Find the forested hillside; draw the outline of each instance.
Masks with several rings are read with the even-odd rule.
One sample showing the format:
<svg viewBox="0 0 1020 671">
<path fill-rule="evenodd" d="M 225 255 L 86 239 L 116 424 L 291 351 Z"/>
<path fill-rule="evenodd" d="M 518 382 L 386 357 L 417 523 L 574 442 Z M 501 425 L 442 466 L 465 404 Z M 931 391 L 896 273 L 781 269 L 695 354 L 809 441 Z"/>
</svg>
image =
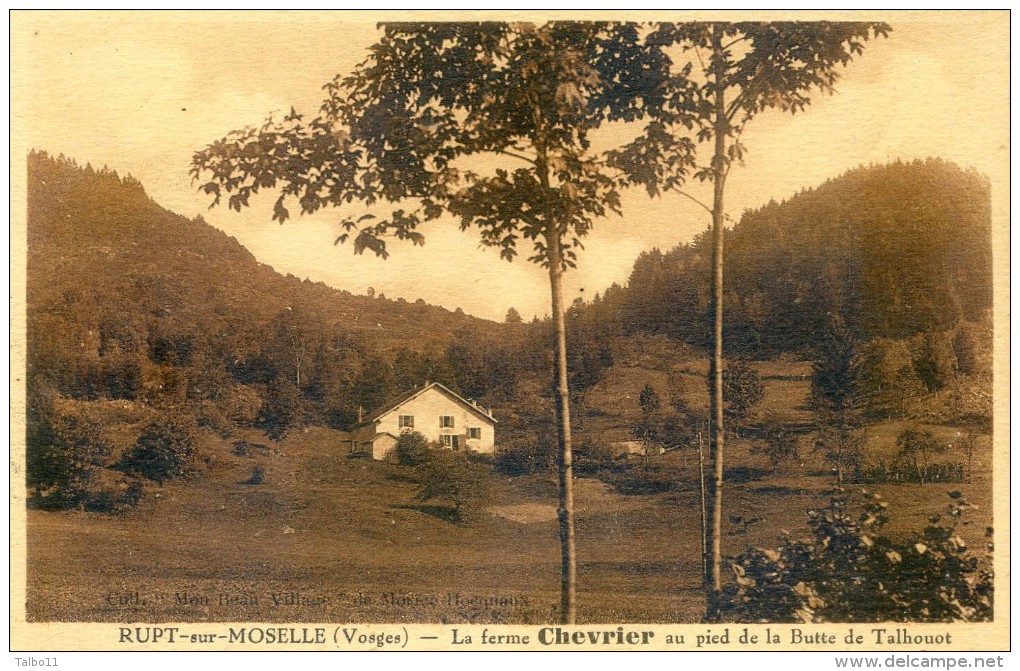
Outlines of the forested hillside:
<svg viewBox="0 0 1020 671">
<path fill-rule="evenodd" d="M 498 324 L 423 303 L 355 295 L 291 276 L 283 277 L 259 262 L 236 241 L 197 218 L 191 220 L 166 211 L 148 197 L 141 184 L 112 170 L 78 166 L 71 160 L 34 152 L 28 159 L 28 376 L 31 392 L 76 399 L 126 399 L 157 407 L 171 407 L 218 426 L 258 423 L 277 430 L 308 422 L 344 427 L 357 418 L 357 407 L 371 408 L 397 392 L 432 378 L 472 394 L 486 391 L 492 384 L 458 371 L 472 354 L 499 358 L 510 345 L 497 343 Z"/>
<path fill-rule="evenodd" d="M 979 321 L 992 306 L 990 191 L 985 178 L 938 159 L 921 161 L 858 168 L 780 203 L 773 202 L 744 214 L 732 230 L 727 231 L 725 245 L 725 346 L 730 353 L 761 357 L 781 352 L 808 353 L 816 347 L 832 313 L 840 314 L 858 339 L 901 338 L 952 329 L 959 321 Z M 654 249 L 637 259 L 626 291 L 611 291 L 624 332 L 664 333 L 699 346 L 707 345 L 709 332 L 708 299 L 710 240 L 702 237 L 663 253 Z"/>
</svg>

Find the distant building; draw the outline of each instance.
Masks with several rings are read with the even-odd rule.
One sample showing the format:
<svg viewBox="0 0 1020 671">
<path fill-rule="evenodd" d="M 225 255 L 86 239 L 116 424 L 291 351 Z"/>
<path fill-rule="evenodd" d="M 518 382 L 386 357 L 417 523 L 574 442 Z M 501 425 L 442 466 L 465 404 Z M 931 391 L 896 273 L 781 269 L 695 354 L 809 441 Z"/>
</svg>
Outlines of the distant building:
<svg viewBox="0 0 1020 671">
<path fill-rule="evenodd" d="M 495 448 L 494 438 L 496 421 L 488 410 L 474 402 L 467 400 L 438 383 L 426 383 L 424 387 L 417 388 L 390 402 L 368 415 L 352 432 L 356 449 L 370 453 L 374 459 L 381 460 L 391 456 L 401 432 L 415 431 L 424 435 L 427 439 L 453 451 L 472 451 L 482 453 L 493 453 Z"/>
</svg>

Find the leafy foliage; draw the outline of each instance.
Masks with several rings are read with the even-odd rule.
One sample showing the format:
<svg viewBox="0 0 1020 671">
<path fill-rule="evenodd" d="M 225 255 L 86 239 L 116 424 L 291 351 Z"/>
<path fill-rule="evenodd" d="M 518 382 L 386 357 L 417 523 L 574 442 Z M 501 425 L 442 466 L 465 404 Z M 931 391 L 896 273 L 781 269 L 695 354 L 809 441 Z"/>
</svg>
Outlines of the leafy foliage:
<svg viewBox="0 0 1020 671">
<path fill-rule="evenodd" d="M 99 471 L 111 456 L 112 446 L 106 438 L 98 422 L 84 415 L 54 413 L 39 419 L 46 426 L 36 428 L 35 440 L 46 437 L 47 443 L 30 442 L 28 459 L 29 469 L 29 482 L 57 499 L 62 506 L 86 506 L 97 489 Z"/>
<path fill-rule="evenodd" d="M 957 364 L 951 340 L 943 333 L 934 332 L 925 334 L 920 346 L 920 351 L 914 361 L 915 369 L 918 377 L 929 391 L 937 391 L 949 385 L 955 375 Z"/>
<path fill-rule="evenodd" d="M 131 452 L 125 456 L 125 467 L 160 483 L 176 478 L 188 476 L 195 472 L 195 443 L 192 427 L 187 419 L 163 417 L 146 426 L 137 440 Z"/>
<path fill-rule="evenodd" d="M 479 514 L 490 493 L 490 470 L 483 465 L 473 462 L 462 455 L 457 455 L 440 450 L 436 455 L 423 466 L 424 472 L 422 486 L 416 496 L 417 500 L 426 502 L 437 499 L 451 504 L 453 517 L 459 523 Z"/>
<path fill-rule="evenodd" d="M 945 453 L 949 448 L 948 444 L 938 440 L 931 431 L 917 427 L 911 427 L 906 429 L 897 437 L 896 444 L 899 449 L 897 456 L 897 461 L 903 464 L 909 464 L 917 474 L 918 480 L 922 485 L 925 481 L 925 472 L 931 464 L 931 458 L 937 454 Z"/>
<path fill-rule="evenodd" d="M 259 412 L 257 420 L 257 425 L 264 429 L 268 437 L 274 440 L 281 440 L 291 428 L 300 421 L 300 392 L 297 386 L 286 376 L 276 376 L 268 387 L 266 398 Z"/>
<path fill-rule="evenodd" d="M 746 419 L 751 409 L 760 402 L 764 395 L 764 386 L 758 373 L 747 360 L 739 359 L 728 363 L 723 372 L 723 383 L 724 413 L 734 424 L 738 425 Z"/>
<path fill-rule="evenodd" d="M 774 418 L 768 418 L 763 424 L 761 432 L 761 442 L 754 443 L 750 450 L 751 454 L 764 454 L 771 464 L 774 470 L 784 463 L 799 459 L 799 453 L 796 434 L 781 422 Z"/>
<path fill-rule="evenodd" d="M 284 221 L 291 215 L 287 203 L 296 202 L 302 214 L 350 203 L 408 203 L 381 219 L 371 212 L 344 220 L 338 242 L 352 240 L 357 253 L 369 250 L 386 257 L 385 236 L 423 243 L 419 225 L 448 212 L 460 218 L 462 229 L 478 227 L 484 245 L 495 247 L 505 259 L 517 256 L 519 240 L 532 242 L 535 260 L 548 264 L 548 237 L 552 220 L 559 222 L 564 265 L 572 265 L 580 239 L 590 231 L 592 218 L 619 211 L 619 189 L 638 182 L 653 190 L 658 182 L 681 179 L 689 167 L 690 142 L 669 135 L 653 118 L 665 115 L 671 64 L 659 45 L 645 40 L 635 24 L 559 22 L 542 25 L 489 23 L 386 23 L 371 56 L 348 76 L 338 76 L 324 86 L 327 94 L 320 116 L 307 120 L 295 110 L 281 119 L 269 119 L 263 126 L 235 132 L 194 155 L 193 175 L 212 178 L 200 187 L 218 203 L 225 194 L 230 207 L 239 210 L 263 190 L 279 190 L 273 218 Z M 602 152 L 593 151 L 589 133 L 608 122 L 649 119 L 653 121 L 637 139 Z M 498 167 L 483 175 L 463 159 L 486 155 L 500 159 Z"/>
<path fill-rule="evenodd" d="M 855 476 L 860 472 L 864 439 L 862 434 L 863 414 L 865 404 L 863 360 L 859 344 L 838 315 L 833 315 L 823 341 L 817 353 L 812 372 L 811 387 L 811 400 L 819 430 L 817 448 L 823 450 L 825 458 L 833 465 L 837 483 L 841 486 L 848 472 Z"/>
<path fill-rule="evenodd" d="M 422 466 L 428 463 L 433 456 L 432 449 L 433 447 L 424 435 L 416 431 L 403 431 L 395 444 L 395 452 L 398 463 L 407 466 Z"/>
<path fill-rule="evenodd" d="M 555 466 L 555 443 L 549 440 L 536 439 L 530 440 L 504 441 L 496 455 L 494 465 L 496 471 L 507 475 L 516 476 L 528 475 L 538 473 L 548 473 Z"/>
<path fill-rule="evenodd" d="M 726 619 L 744 622 L 873 622 L 877 621 L 918 622 L 985 621 L 992 618 L 993 576 L 991 569 L 992 530 L 988 528 L 986 552 L 973 554 L 956 530 L 970 505 L 954 490 L 946 515 L 933 517 L 923 532 L 915 533 L 905 540 L 897 540 L 882 533 L 887 520 L 887 504 L 876 494 L 863 492 L 859 515 L 853 515 L 848 498 L 841 494 L 833 498 L 828 509 L 808 511 L 812 537 L 796 539 L 786 535 L 778 550 L 749 549 L 733 561 L 734 582 L 726 587 L 724 609 Z"/>
</svg>

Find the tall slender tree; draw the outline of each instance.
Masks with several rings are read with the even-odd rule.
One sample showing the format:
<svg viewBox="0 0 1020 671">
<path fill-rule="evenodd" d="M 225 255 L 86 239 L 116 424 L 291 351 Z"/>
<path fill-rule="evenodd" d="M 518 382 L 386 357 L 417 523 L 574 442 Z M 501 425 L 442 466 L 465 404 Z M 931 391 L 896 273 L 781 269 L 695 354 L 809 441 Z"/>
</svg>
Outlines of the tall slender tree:
<svg viewBox="0 0 1020 671">
<path fill-rule="evenodd" d="M 862 53 L 866 40 L 889 33 L 890 27 L 882 23 L 820 22 L 698 22 L 678 24 L 659 24 L 650 39 L 668 51 L 679 51 L 687 57 L 676 60 L 684 79 L 673 83 L 681 86 L 682 94 L 672 99 L 674 106 L 673 132 L 688 133 L 693 129 L 697 141 L 711 146 L 709 162 L 699 166 L 695 176 L 714 185 L 712 206 L 694 200 L 711 214 L 712 251 L 710 308 L 713 322 L 710 369 L 710 451 L 713 473 L 710 483 L 710 506 L 705 583 L 706 595 L 706 620 L 718 620 L 721 591 L 721 552 L 724 449 L 723 360 L 723 277 L 724 261 L 725 185 L 732 164 L 741 162 L 745 149 L 739 138 L 747 126 L 756 116 L 770 109 L 793 113 L 806 109 L 812 92 L 832 93 L 840 68 L 849 64 L 853 56 Z"/>
<path fill-rule="evenodd" d="M 279 190 L 273 217 L 281 222 L 289 218 L 288 205 L 295 200 L 303 213 L 360 203 L 374 210 L 342 221 L 337 243 L 351 240 L 357 254 L 367 249 L 385 258 L 387 236 L 422 244 L 421 224 L 448 214 L 459 218 L 461 229 L 478 228 L 483 244 L 497 248 L 504 259 L 513 260 L 520 244 L 532 243 L 531 261 L 548 268 L 555 339 L 554 378 L 559 449 L 559 522 L 562 557 L 561 619 L 572 624 L 576 613 L 571 430 L 562 280 L 596 219 L 620 211 L 620 190 L 640 184 L 651 193 L 681 183 L 693 165 L 693 140 L 666 132 L 668 123 L 686 123 L 674 112 L 685 88 L 661 42 L 649 42 L 650 28 L 625 23 L 557 22 L 542 25 L 491 23 L 387 24 L 367 59 L 348 76 L 339 76 L 325 86 L 327 97 L 318 115 L 308 121 L 293 109 L 287 117 L 233 133 L 194 154 L 192 172 L 218 204 L 225 193 L 231 208 L 247 207 L 251 196 L 263 190 Z M 622 124 L 643 121 L 642 129 L 620 142 Z M 603 135 L 607 149 L 596 149 L 593 134 L 610 123 L 614 131 Z"/>
</svg>

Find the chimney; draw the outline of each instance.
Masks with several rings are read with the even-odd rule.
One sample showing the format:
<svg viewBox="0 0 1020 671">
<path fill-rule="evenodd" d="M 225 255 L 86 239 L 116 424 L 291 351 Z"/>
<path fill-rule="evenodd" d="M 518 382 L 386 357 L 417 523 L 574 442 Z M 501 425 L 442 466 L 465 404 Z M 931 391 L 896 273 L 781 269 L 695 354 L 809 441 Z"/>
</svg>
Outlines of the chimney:
<svg viewBox="0 0 1020 671">
<path fill-rule="evenodd" d="M 364 410 L 363 406 L 358 405 L 358 424 L 359 424 L 363 423 L 364 419 Z"/>
</svg>

